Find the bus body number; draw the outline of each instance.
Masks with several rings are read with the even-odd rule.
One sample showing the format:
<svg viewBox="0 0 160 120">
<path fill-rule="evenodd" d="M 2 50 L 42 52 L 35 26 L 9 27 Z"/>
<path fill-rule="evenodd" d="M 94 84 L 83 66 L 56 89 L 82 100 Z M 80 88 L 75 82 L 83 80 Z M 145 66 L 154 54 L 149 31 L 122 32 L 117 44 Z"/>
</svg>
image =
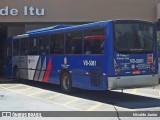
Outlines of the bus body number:
<svg viewBox="0 0 160 120">
<path fill-rule="evenodd" d="M 92 60 L 83 60 L 84 67 L 85 66 L 96 66 L 96 61 Z"/>
</svg>

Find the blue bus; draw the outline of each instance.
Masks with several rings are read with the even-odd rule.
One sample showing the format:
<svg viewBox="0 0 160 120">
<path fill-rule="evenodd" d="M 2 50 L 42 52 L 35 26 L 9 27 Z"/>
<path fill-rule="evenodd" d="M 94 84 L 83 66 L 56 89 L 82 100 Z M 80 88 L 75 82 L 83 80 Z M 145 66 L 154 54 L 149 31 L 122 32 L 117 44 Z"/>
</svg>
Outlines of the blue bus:
<svg viewBox="0 0 160 120">
<path fill-rule="evenodd" d="M 7 76 L 12 76 L 16 79 L 26 79 L 35 81 L 51 83 L 55 84 L 59 84 L 64 92 L 69 93 L 75 88 L 79 88 L 89 90 L 114 90 L 132 88 L 145 87 L 150 86 L 154 86 L 158 85 L 158 55 L 157 38 L 156 27 L 154 23 L 148 21 L 138 20 L 109 20 L 107 21 L 103 21 L 92 23 L 80 25 L 62 25 L 56 26 L 35 30 L 29 31 L 23 34 L 24 35 L 19 35 L 8 38 L 7 43 L 7 58 L 8 58 L 5 72 Z"/>
</svg>

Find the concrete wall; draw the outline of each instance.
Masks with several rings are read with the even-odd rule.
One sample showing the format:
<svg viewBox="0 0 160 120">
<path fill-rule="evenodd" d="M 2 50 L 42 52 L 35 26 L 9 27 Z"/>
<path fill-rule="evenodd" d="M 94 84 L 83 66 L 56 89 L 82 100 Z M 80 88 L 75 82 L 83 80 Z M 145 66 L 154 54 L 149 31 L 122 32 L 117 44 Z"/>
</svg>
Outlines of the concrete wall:
<svg viewBox="0 0 160 120">
<path fill-rule="evenodd" d="M 9 6 L 10 9 L 15 8 L 19 10 L 19 15 L 17 16 L 1 16 L 0 14 L 0 23 L 4 24 L 8 26 L 8 36 L 14 36 L 12 35 L 22 34 L 26 31 L 55 25 L 67 23 L 68 24 L 80 24 L 86 22 L 91 22 L 104 20 L 113 19 L 140 19 L 152 21 L 157 21 L 156 19 L 157 9 L 157 5 L 160 1 L 160 0 L 29 0 L 0 0 L 0 9 L 4 8 L 5 6 Z M 45 10 L 45 15 L 43 16 L 24 16 L 23 13 L 23 7 L 25 6 L 31 6 L 39 8 L 44 8 Z M 22 24 L 20 25 L 16 23 L 18 23 L 23 23 L 23 26 Z M 10 21 L 10 24 L 6 23 Z"/>
<path fill-rule="evenodd" d="M 56 24 L 48 23 L 37 23 L 39 24 L 27 23 L 29 24 L 25 24 L 25 31 L 27 31 L 37 29 L 48 27 L 53 26 L 57 25 Z"/>
<path fill-rule="evenodd" d="M 8 25 L 7 32 L 8 37 L 9 36 L 13 36 L 23 34 L 25 31 L 25 27 L 22 25 Z"/>
<path fill-rule="evenodd" d="M 109 19 L 125 19 L 123 18 L 130 19 L 143 19 L 152 21 L 156 21 L 156 7 L 159 1 L 160 0 L 29 0 L 1 0 L 0 3 L 0 8 L 2 8 L 7 5 L 11 8 L 17 8 L 20 12 L 18 16 L 12 17 L 14 16 L 9 16 L 3 17 L 5 16 L 0 16 L 0 22 L 88 22 L 104 20 Z M 36 16 L 26 16 L 24 17 L 22 13 L 23 7 L 27 5 L 28 6 L 33 6 L 39 8 L 45 8 L 45 16 L 38 17 Z"/>
</svg>

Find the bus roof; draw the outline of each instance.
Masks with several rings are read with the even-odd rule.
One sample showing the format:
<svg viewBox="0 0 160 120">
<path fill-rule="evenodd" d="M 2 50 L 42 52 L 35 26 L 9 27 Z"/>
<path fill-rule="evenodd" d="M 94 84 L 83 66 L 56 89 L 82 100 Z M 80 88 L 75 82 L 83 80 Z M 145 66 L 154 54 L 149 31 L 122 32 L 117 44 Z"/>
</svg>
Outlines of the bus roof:
<svg viewBox="0 0 160 120">
<path fill-rule="evenodd" d="M 28 36 L 33 36 L 42 35 L 56 33 L 64 32 L 80 30 L 90 28 L 99 27 L 103 27 L 107 25 L 112 21 L 110 20 L 108 21 L 103 21 L 92 23 L 85 24 L 79 25 L 77 25 L 65 27 L 54 29 L 50 29 L 42 31 L 41 30 L 39 31 L 27 33 L 30 35 Z"/>
<path fill-rule="evenodd" d="M 26 38 L 30 35 L 28 34 L 21 34 L 23 35 L 12 36 L 11 38 L 11 36 L 7 38 L 7 40 L 16 39 Z"/>
<path fill-rule="evenodd" d="M 140 22 L 138 21 L 144 22 L 151 23 L 151 22 L 143 20 L 108 20 L 106 21 L 102 21 L 91 23 L 79 25 L 60 25 L 48 27 L 40 29 L 39 29 L 28 31 L 24 34 L 25 37 L 28 36 L 34 37 L 37 36 L 50 34 L 59 33 L 71 31 L 76 31 L 89 28 L 102 27 L 106 26 L 110 23 L 114 21 L 116 22 L 117 21 L 122 22 L 127 21 L 138 22 L 136 21 Z M 21 39 L 21 36 L 24 36 L 22 35 L 18 35 L 11 38 L 14 39 L 15 39 L 20 37 Z"/>
<path fill-rule="evenodd" d="M 28 31 L 25 33 L 30 34 L 41 32 L 52 30 L 54 30 L 62 28 L 70 27 L 72 25 L 55 25 L 57 26 L 53 26 L 39 29 Z"/>
</svg>

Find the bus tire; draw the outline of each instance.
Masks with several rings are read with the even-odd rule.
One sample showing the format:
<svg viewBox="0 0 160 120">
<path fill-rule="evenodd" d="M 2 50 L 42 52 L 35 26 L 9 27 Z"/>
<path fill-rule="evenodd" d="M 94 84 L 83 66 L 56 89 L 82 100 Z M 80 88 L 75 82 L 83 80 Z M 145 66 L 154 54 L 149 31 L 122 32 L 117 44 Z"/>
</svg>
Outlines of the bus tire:
<svg viewBox="0 0 160 120">
<path fill-rule="evenodd" d="M 14 68 L 14 77 L 13 75 L 14 79 L 15 82 L 20 82 L 20 76 L 19 69 L 18 68 Z"/>
<path fill-rule="evenodd" d="M 67 72 L 63 72 L 65 73 L 62 73 L 60 80 L 60 82 L 61 88 L 63 92 L 68 94 L 73 92 L 72 83 L 71 75 Z"/>
</svg>

